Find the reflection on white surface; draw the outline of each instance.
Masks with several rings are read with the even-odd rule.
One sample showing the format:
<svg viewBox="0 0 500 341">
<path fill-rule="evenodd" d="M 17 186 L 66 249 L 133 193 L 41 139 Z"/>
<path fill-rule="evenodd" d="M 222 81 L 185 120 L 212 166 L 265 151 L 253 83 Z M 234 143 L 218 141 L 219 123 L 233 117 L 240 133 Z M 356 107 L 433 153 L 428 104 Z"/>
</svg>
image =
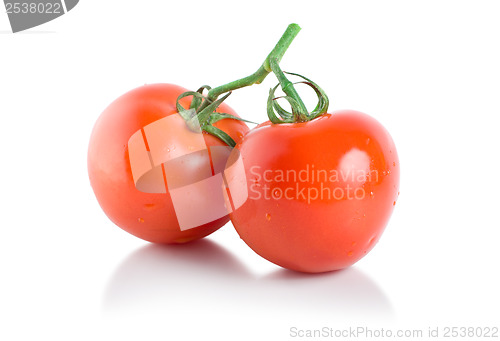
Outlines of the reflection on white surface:
<svg viewBox="0 0 500 341">
<path fill-rule="evenodd" d="M 323 314 L 328 313 L 341 316 L 349 315 L 359 317 L 389 317 L 393 315 L 392 305 L 384 293 L 370 278 L 357 268 L 353 267 L 340 271 L 318 274 L 306 274 L 280 269 L 262 279 L 262 284 L 266 287 L 274 289 L 267 292 L 269 300 L 279 301 L 283 309 L 300 309 L 304 311 L 313 310 Z"/>
<path fill-rule="evenodd" d="M 138 313 L 151 312 L 170 312 L 177 315 L 184 311 L 201 312 L 205 305 L 215 304 L 219 306 L 236 294 L 236 288 L 242 285 L 249 275 L 245 268 L 229 253 L 217 244 L 207 239 L 181 245 L 161 245 L 153 244 L 147 245 L 137 250 L 127 257 L 118 268 L 108 284 L 103 301 L 103 308 L 107 311 Z"/>
<path fill-rule="evenodd" d="M 179 318 L 252 313 L 277 314 L 299 317 L 303 315 L 372 317 L 377 318 L 391 317 L 393 313 L 391 304 L 380 288 L 366 275 L 358 269 L 352 268 L 336 272 L 312 275 L 279 269 L 263 277 L 256 276 L 232 254 L 213 241 L 206 239 L 191 244 L 166 246 L 156 245 L 148 245 L 137 250 L 124 260 L 110 280 L 103 298 L 103 310 L 107 313 L 143 314 L 148 313 L 159 314 Z"/>
</svg>

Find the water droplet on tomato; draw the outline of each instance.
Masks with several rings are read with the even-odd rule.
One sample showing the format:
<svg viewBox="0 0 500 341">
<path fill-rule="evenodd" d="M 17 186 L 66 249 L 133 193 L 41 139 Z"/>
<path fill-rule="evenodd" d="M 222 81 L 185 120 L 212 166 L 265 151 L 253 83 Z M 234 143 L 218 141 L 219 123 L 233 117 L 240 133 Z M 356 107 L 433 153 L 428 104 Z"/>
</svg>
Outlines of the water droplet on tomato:
<svg viewBox="0 0 500 341">
<path fill-rule="evenodd" d="M 396 165 L 396 163 L 394 161 L 393 164 L 394 168 Z"/>
<path fill-rule="evenodd" d="M 347 254 L 347 256 L 351 257 L 353 255 L 353 251 L 349 251 Z"/>
<path fill-rule="evenodd" d="M 371 198 L 375 197 L 374 196 L 374 192 L 372 190 L 370 193 Z"/>
<path fill-rule="evenodd" d="M 394 207 L 396 205 L 396 201 L 394 201 L 393 204 Z"/>
<path fill-rule="evenodd" d="M 267 221 L 270 221 L 271 219 L 271 215 L 268 213 L 267 212 L 265 216 Z"/>
<path fill-rule="evenodd" d="M 144 219 L 142 218 L 138 218 L 138 220 L 140 223 L 144 223 Z"/>
</svg>

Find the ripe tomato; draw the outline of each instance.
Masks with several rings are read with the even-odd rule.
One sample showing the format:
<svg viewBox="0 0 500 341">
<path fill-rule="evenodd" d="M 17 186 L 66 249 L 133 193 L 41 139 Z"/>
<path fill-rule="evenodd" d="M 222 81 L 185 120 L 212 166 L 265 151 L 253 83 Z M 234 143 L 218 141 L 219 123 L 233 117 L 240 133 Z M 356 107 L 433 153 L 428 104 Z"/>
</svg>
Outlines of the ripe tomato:
<svg viewBox="0 0 500 341">
<path fill-rule="evenodd" d="M 223 142 L 211 135 L 191 132 L 176 110 L 176 99 L 187 90 L 172 84 L 157 84 L 142 86 L 127 93 L 115 100 L 101 115 L 96 123 L 91 136 L 88 152 L 88 171 L 91 184 L 100 205 L 108 217 L 117 225 L 129 233 L 148 241 L 158 243 L 183 243 L 206 236 L 224 225 L 229 219 L 226 211 L 221 214 L 224 198 L 217 202 L 217 193 L 211 193 L 211 186 L 188 187 L 194 183 L 209 181 L 223 169 L 229 154 Z M 243 122 L 231 119 L 223 119 L 213 125 L 224 131 L 237 142 L 249 129 Z M 236 115 L 232 109 L 223 103 L 216 111 Z M 174 165 L 170 170 L 170 178 L 166 175 L 167 161 Z M 185 98 L 180 103 L 189 108 L 190 101 Z M 180 224 L 181 215 L 188 223 Z M 209 210 L 221 202 L 214 212 Z M 171 186 L 175 181 L 177 187 L 173 190 Z"/>
<path fill-rule="evenodd" d="M 240 237 L 257 253 L 271 262 L 289 269 L 305 272 L 323 272 L 345 268 L 359 260 L 372 249 L 380 237 L 392 212 L 398 196 L 399 180 L 399 161 L 394 143 L 388 132 L 374 119 L 363 113 L 345 110 L 323 115 L 309 122 L 282 124 L 264 123 L 251 130 L 235 148 L 225 173 L 230 193 L 225 199 L 234 207 L 230 217 Z"/>
</svg>

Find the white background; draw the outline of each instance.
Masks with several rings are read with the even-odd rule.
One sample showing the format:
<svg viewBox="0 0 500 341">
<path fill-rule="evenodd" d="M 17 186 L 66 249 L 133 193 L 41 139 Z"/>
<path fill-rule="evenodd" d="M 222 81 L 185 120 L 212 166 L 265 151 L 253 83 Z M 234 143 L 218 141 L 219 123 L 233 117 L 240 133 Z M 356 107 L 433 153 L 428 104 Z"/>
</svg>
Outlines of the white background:
<svg viewBox="0 0 500 341">
<path fill-rule="evenodd" d="M 0 14 L 0 150 L 1 154 L 0 221 L 0 340 L 290 340 L 290 327 L 301 329 L 368 327 L 375 329 L 423 329 L 425 336 L 429 327 L 499 327 L 499 213 L 500 20 L 499 1 L 211 1 L 164 1 L 82 0 L 72 11 L 58 19 L 25 32 L 12 34 L 4 8 Z M 144 83 L 167 82 L 194 89 L 203 84 L 219 85 L 254 72 L 290 22 L 297 22 L 303 28 L 283 59 L 281 68 L 309 76 L 326 90 L 332 101 L 331 110 L 349 108 L 366 112 L 380 121 L 393 135 L 401 161 L 401 196 L 383 237 L 374 250 L 349 270 L 321 275 L 302 275 L 283 270 L 256 255 L 240 240 L 230 223 L 202 242 L 180 247 L 153 246 L 122 231 L 107 219 L 95 199 L 87 178 L 86 151 L 92 126 L 103 109 L 119 95 Z M 277 81 L 271 74 L 262 85 L 238 91 L 226 101 L 242 116 L 255 121 L 264 122 L 267 92 Z"/>
</svg>

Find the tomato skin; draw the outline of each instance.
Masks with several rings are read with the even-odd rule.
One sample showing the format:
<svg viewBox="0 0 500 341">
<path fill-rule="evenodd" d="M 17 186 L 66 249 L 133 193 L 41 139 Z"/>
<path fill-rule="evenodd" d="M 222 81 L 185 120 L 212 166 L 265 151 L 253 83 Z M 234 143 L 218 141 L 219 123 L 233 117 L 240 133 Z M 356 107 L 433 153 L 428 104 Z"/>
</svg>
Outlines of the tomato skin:
<svg viewBox="0 0 500 341">
<path fill-rule="evenodd" d="M 139 87 L 121 96 L 108 106 L 98 119 L 92 132 L 88 150 L 88 167 L 89 179 L 97 199 L 104 212 L 113 222 L 124 230 L 142 239 L 156 243 L 182 243 L 201 238 L 210 234 L 222 226 L 230 219 L 226 216 L 194 228 L 181 231 L 169 193 L 145 193 L 138 190 L 134 184 L 129 157 L 128 144 L 130 137 L 140 129 L 158 120 L 171 115 L 178 115 L 176 108 L 177 97 L 187 90 L 176 85 L 168 84 L 154 84 Z M 249 130 L 247 126 L 242 122 L 225 118 L 214 125 L 229 134 L 236 142 Z M 207 146 L 224 146 L 223 142 L 209 134 L 202 134 Z M 230 107 L 223 103 L 217 111 L 237 115 Z M 184 98 L 181 102 L 185 107 L 189 107 L 189 100 Z M 175 136 L 170 140 L 175 144 Z"/>
<path fill-rule="evenodd" d="M 315 273 L 341 269 L 352 265 L 372 249 L 380 237 L 391 215 L 399 193 L 399 161 L 393 140 L 382 125 L 366 114 L 349 110 L 330 113 L 308 122 L 289 124 L 274 124 L 266 122 L 251 130 L 236 147 L 233 153 L 238 153 L 243 163 L 248 196 L 244 204 L 230 214 L 231 220 L 241 238 L 257 253 L 273 263 L 292 270 Z M 362 174 L 368 176 L 355 179 L 349 176 L 335 178 L 334 174 Z M 326 170 L 332 176 L 326 177 L 323 171 L 313 181 L 314 171 Z M 358 194 L 349 199 L 349 187 Z M 243 191 L 236 194 L 232 188 L 232 197 L 245 195 Z M 298 178 L 299 171 L 310 176 Z M 231 178 L 239 175 L 227 174 Z M 268 190 L 263 189 L 268 184 Z"/>
</svg>

